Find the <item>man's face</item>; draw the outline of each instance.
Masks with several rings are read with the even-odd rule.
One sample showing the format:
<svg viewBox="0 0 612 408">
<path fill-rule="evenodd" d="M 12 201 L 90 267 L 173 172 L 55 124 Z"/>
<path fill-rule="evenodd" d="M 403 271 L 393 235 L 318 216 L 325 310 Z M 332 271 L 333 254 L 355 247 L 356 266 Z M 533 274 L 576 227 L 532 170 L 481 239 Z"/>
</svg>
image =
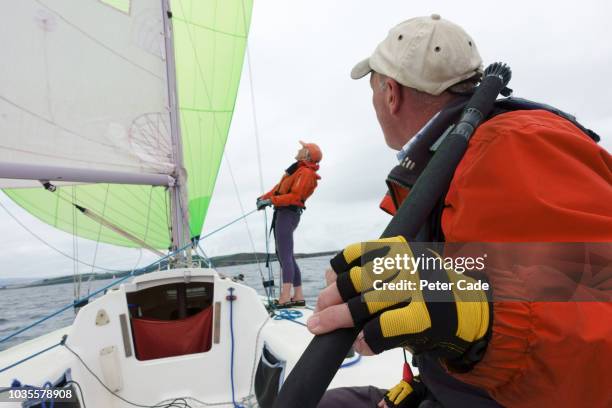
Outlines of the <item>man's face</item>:
<svg viewBox="0 0 612 408">
<path fill-rule="evenodd" d="M 300 160 L 305 160 L 308 158 L 309 154 L 309 152 L 307 148 L 305 147 L 303 147 L 299 149 L 296 154 L 295 159 L 299 161 Z"/>
</svg>

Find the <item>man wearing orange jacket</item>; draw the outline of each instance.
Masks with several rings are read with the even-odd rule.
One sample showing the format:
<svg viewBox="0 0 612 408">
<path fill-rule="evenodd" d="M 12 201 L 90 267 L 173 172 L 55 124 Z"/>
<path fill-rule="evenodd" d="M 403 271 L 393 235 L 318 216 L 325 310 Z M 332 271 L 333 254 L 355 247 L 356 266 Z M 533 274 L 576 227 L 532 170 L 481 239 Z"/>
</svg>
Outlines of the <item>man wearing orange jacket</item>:
<svg viewBox="0 0 612 408">
<path fill-rule="evenodd" d="M 573 117 L 548 106 L 510 98 L 498 103 L 493 115 L 476 130 L 446 194 L 419 237 L 422 242 L 558 242 L 604 243 L 604 253 L 587 255 L 576 269 L 576 282 L 590 281 L 584 301 L 531 301 L 529 296 L 519 296 L 532 290 L 552 288 L 558 283 L 547 278 L 556 274 L 541 268 L 533 273 L 537 278 L 529 283 L 520 275 L 507 275 L 501 280 L 492 274 L 493 293 L 519 295 L 515 301 L 502 302 L 482 296 L 468 303 L 453 299 L 444 304 L 431 304 L 422 292 L 406 305 L 395 302 L 367 302 L 371 291 L 359 265 L 362 245 L 351 245 L 332 259 L 327 288 L 319 295 L 316 313 L 308 320 L 308 330 L 317 335 L 343 327 L 365 324 L 354 346 L 362 354 L 379 353 L 389 348 L 404 347 L 413 353 L 420 376 L 407 376 L 389 391 L 370 387 L 344 388 L 328 391 L 319 404 L 319 408 L 368 407 L 410 408 L 439 407 L 612 407 L 612 378 L 609 365 L 612 360 L 612 270 L 609 245 L 612 241 L 612 156 L 597 144 L 598 136 L 578 124 Z M 426 155 L 435 149 L 436 141 L 459 115 L 470 92 L 480 79 L 482 62 L 474 41 L 462 28 L 436 15 L 408 20 L 393 28 L 370 57 L 356 65 L 351 74 L 354 80 L 370 74 L 374 108 L 388 146 L 399 151 L 400 164 L 390 173 L 385 208 L 393 213 L 401 203 L 426 163 L 405 154 L 422 143 Z M 374 241 L 379 245 L 406 245 L 401 236 Z"/>
<path fill-rule="evenodd" d="M 307 143 L 300 141 L 302 147 L 296 154 L 296 162 L 289 167 L 285 172 L 279 183 L 271 190 L 257 199 L 257 209 L 260 210 L 273 204 L 275 211 L 272 226 L 275 238 L 276 250 L 282 272 L 283 283 L 279 298 L 276 302 L 276 308 L 282 308 L 297 306 L 304 306 L 305 302 L 301 284 L 301 273 L 294 256 L 293 249 L 294 245 L 293 234 L 299 223 L 301 214 L 305 207 L 305 202 L 312 194 L 317 186 L 320 177 L 317 173 L 322 156 L 320 148 L 315 143 Z M 292 287 L 294 291 L 294 297 L 290 296 Z"/>
</svg>

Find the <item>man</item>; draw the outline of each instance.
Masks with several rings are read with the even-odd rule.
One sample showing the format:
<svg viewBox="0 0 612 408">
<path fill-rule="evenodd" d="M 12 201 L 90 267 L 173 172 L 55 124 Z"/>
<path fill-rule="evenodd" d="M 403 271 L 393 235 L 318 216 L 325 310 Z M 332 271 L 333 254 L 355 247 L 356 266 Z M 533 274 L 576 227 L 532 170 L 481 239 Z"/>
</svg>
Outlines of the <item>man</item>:
<svg viewBox="0 0 612 408">
<path fill-rule="evenodd" d="M 320 403 L 320 408 L 365 407 L 546 407 L 612 407 L 612 377 L 608 372 L 612 354 L 612 283 L 609 253 L 605 253 L 599 275 L 593 266 L 590 277 L 597 276 L 597 283 L 588 289 L 591 302 L 491 302 L 483 295 L 470 303 L 453 300 L 443 304 L 430 304 L 422 293 L 406 305 L 367 300 L 372 291 L 364 279 L 359 265 L 362 246 L 354 243 L 332 259 L 332 269 L 326 272 L 329 286 L 319 295 L 316 313 L 308 320 L 308 329 L 316 335 L 357 324 L 365 324 L 354 346 L 361 354 L 374 354 L 399 345 L 412 351 L 420 374 L 413 379 L 409 372 L 399 384 L 388 391 L 369 387 L 347 388 L 328 391 Z M 592 140 L 597 138 L 566 115 L 542 105 L 534 107 L 526 102 L 524 108 L 503 108 L 476 130 L 438 211 L 432 211 L 430 226 L 420 241 L 469 242 L 612 242 L 612 157 Z M 430 137 L 431 129 L 446 130 L 481 76 L 482 62 L 474 41 L 461 27 L 434 15 L 409 20 L 393 28 L 371 57 L 357 64 L 350 75 L 356 80 L 370 74 L 374 108 L 388 146 L 398 151 L 404 175 L 392 172 L 388 181 L 390 198 L 383 203 L 393 213 L 409 193 L 406 188 L 414 184 L 413 164 L 405 158 L 405 152 Z M 507 276 L 509 283 L 494 284 L 493 290 L 510 287 L 518 293 L 533 288 L 513 283 L 514 276 Z M 409 250 L 401 236 L 373 242 L 377 245 L 402 245 Z M 442 272 L 447 280 L 453 276 Z"/>
<path fill-rule="evenodd" d="M 276 308 L 285 308 L 297 306 L 305 306 L 305 301 L 301 283 L 301 272 L 295 259 L 293 250 L 294 246 L 293 234 L 299 223 L 301 214 L 305 207 L 305 202 L 312 194 L 317 186 L 320 177 L 317 173 L 322 156 L 320 148 L 314 143 L 307 143 L 300 141 L 301 146 L 295 157 L 296 162 L 287 169 L 278 184 L 271 190 L 257 199 L 257 209 L 260 210 L 273 204 L 275 211 L 272 226 L 274 232 L 277 254 L 282 272 L 282 286 L 280 296 L 275 302 Z M 292 287 L 294 291 L 293 298 L 291 294 Z"/>
</svg>

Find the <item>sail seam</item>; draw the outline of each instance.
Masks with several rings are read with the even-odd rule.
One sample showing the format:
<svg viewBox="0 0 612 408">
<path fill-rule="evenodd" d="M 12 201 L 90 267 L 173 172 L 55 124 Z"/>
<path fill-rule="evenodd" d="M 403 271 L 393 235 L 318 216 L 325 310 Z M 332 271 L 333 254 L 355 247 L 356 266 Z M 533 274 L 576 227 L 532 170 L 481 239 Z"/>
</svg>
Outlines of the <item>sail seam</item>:
<svg viewBox="0 0 612 408">
<path fill-rule="evenodd" d="M 192 25 L 196 27 L 200 28 L 217 33 L 229 36 L 236 38 L 245 39 L 247 35 L 243 35 L 229 32 L 221 30 L 208 26 L 188 20 L 184 18 L 173 16 L 173 20 L 179 21 L 188 25 Z"/>
<path fill-rule="evenodd" d="M 60 18 L 63 21 L 67 24 L 72 27 L 84 36 L 92 41 L 101 47 L 107 50 L 118 57 L 126 62 L 159 79 L 164 80 L 165 78 L 153 72 L 139 64 L 131 60 L 117 51 L 113 49 L 109 46 L 105 44 L 66 18 L 61 14 L 40 0 L 35 0 L 37 3 Z"/>
<path fill-rule="evenodd" d="M 196 108 L 184 107 L 180 107 L 179 110 L 184 111 L 194 112 L 201 113 L 233 113 L 233 110 L 225 110 L 205 109 Z"/>
</svg>

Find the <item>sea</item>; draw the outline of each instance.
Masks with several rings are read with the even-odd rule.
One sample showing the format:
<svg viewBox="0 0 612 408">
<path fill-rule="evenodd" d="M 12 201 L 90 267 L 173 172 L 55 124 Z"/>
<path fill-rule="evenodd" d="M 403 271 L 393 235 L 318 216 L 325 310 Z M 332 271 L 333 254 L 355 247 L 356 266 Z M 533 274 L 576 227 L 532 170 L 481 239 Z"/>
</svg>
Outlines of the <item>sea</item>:
<svg viewBox="0 0 612 408">
<path fill-rule="evenodd" d="M 74 299 L 74 287 L 73 283 L 24 288 L 0 289 L 0 340 L 14 332 L 31 324 L 72 303 Z M 307 303 L 313 306 L 319 291 L 325 287 L 324 273 L 329 264 L 330 256 L 324 257 L 304 258 L 296 260 L 302 273 L 302 285 Z M 70 307 L 65 311 L 4 342 L 0 343 L 0 351 L 4 350 L 22 342 L 69 325 L 73 322 L 75 315 L 74 309 Z M 218 272 L 230 277 L 244 276 L 244 283 L 256 289 L 259 293 L 264 294 L 261 275 L 267 278 L 268 270 L 262 262 L 261 264 L 249 264 L 217 268 Z M 81 296 L 86 295 L 111 284 L 114 280 L 93 280 L 81 283 Z M 276 262 L 271 264 L 278 294 L 280 281 L 279 277 L 280 267 Z"/>
</svg>

